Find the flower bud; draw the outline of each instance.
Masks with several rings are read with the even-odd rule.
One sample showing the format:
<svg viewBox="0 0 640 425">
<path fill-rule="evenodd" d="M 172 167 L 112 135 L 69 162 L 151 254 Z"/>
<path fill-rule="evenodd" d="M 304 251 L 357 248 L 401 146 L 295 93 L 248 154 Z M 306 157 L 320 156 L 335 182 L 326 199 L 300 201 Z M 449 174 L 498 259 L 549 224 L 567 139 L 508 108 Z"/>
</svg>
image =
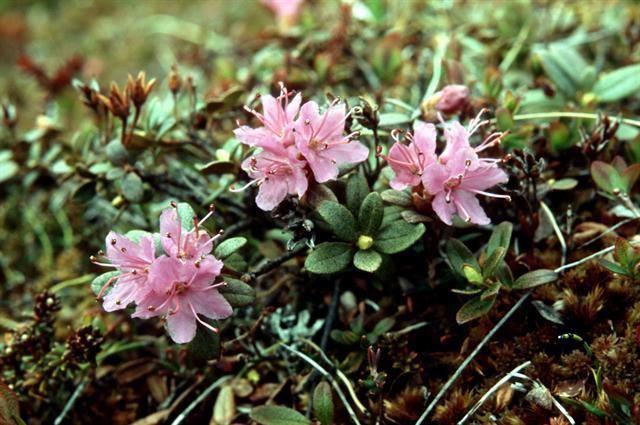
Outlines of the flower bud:
<svg viewBox="0 0 640 425">
<path fill-rule="evenodd" d="M 462 112 L 469 102 L 469 89 L 463 85 L 447 85 L 439 93 L 439 97 L 435 107 L 439 111 L 448 115 Z"/>
<path fill-rule="evenodd" d="M 168 82 L 168 86 L 170 90 L 174 96 L 179 92 L 182 86 L 182 80 L 179 73 L 176 65 L 174 64 L 171 69 L 169 76 Z"/>
</svg>

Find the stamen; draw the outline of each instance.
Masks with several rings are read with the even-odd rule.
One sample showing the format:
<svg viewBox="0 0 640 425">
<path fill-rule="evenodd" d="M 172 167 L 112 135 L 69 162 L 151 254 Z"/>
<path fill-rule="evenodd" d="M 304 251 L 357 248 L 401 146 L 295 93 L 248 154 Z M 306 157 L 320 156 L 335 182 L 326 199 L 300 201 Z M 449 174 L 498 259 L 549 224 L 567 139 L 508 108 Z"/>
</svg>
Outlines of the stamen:
<svg viewBox="0 0 640 425">
<path fill-rule="evenodd" d="M 508 195 L 497 194 L 474 189 L 466 189 L 471 192 L 485 196 L 489 197 L 505 199 L 510 202 L 512 198 Z"/>
<path fill-rule="evenodd" d="M 461 212 L 465 217 L 460 216 L 462 217 L 465 222 L 470 222 L 471 218 L 468 212 L 461 203 L 455 200 L 454 199 L 454 203 L 459 213 Z"/>
<path fill-rule="evenodd" d="M 201 324 L 215 333 L 219 333 L 219 329 L 212 326 L 200 319 L 192 304 L 190 300 L 186 300 L 196 320 Z"/>
<path fill-rule="evenodd" d="M 195 290 L 197 292 L 203 292 L 207 291 L 221 287 L 227 287 L 229 283 L 225 282 L 221 282 L 219 283 L 207 286 L 206 288 L 203 288 Z"/>
<path fill-rule="evenodd" d="M 404 131 L 404 130 L 400 128 L 396 128 L 392 130 L 390 134 L 392 138 L 395 142 L 401 143 L 400 138 L 400 137 Z"/>
<path fill-rule="evenodd" d="M 229 188 L 230 191 L 235 193 L 236 192 L 241 192 L 247 189 L 255 183 L 259 183 L 257 182 L 261 179 L 256 179 L 252 180 L 245 185 L 239 188 L 236 188 L 233 186 Z"/>
<path fill-rule="evenodd" d="M 171 315 L 175 315 L 179 311 L 181 306 L 180 301 L 180 297 L 175 297 L 176 304 L 174 308 L 169 310 L 168 314 Z"/>
</svg>

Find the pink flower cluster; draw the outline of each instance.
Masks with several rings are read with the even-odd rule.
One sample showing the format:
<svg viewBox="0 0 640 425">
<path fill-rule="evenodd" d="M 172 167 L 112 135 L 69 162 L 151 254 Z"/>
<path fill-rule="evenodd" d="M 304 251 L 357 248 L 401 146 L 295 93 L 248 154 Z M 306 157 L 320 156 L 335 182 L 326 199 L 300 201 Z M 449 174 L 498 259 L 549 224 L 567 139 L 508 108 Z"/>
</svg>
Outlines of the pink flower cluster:
<svg viewBox="0 0 640 425">
<path fill-rule="evenodd" d="M 470 146 L 470 137 L 483 123 L 479 116 L 470 123 L 470 128 L 466 129 L 457 122 L 445 126 L 444 134 L 446 142 L 445 148 L 440 155 L 436 155 L 436 129 L 434 125 L 418 121 L 414 126 L 413 134 L 409 133 L 404 137 L 409 141 L 408 145 L 402 144 L 394 133 L 395 142 L 387 156 L 381 155 L 389 164 L 396 176 L 390 183 L 391 187 L 396 190 L 422 185 L 425 192 L 433 197 L 432 202 L 433 209 L 440 219 L 448 225 L 452 225 L 452 217 L 456 214 L 465 221 L 477 224 L 489 224 L 490 220 L 481 206 L 476 195 L 510 199 L 508 195 L 502 195 L 486 192 L 487 189 L 508 180 L 506 173 L 498 167 L 501 159 L 479 158 L 478 153 L 499 143 L 503 133 L 493 133 L 477 147 Z"/>
<path fill-rule="evenodd" d="M 198 322 L 215 332 L 219 331 L 201 319 L 199 315 L 214 319 L 228 318 L 232 313 L 232 307 L 218 290 L 225 282 L 213 284 L 223 268 L 223 263 L 212 255 L 213 244 L 218 235 L 212 237 L 199 226 L 210 216 L 211 212 L 200 222 L 194 216 L 194 226 L 190 231 L 183 228 L 178 215 L 176 204 L 163 211 L 160 218 L 160 238 L 164 254 L 156 258 L 154 235 L 143 236 L 137 244 L 124 236 L 112 231 L 106 237 L 106 257 L 109 263 L 101 262 L 92 256 L 93 263 L 103 266 L 115 268 L 117 274 L 109 279 L 99 292 L 98 299 L 103 299 L 103 307 L 107 312 L 122 309 L 133 303 L 137 306 L 132 316 L 145 319 L 160 316 L 165 318 L 169 334 L 176 343 L 187 343 L 194 338 Z"/>
<path fill-rule="evenodd" d="M 310 100 L 301 106 L 301 95 L 297 94 L 290 100 L 291 94 L 282 85 L 281 94 L 276 98 L 270 95 L 261 97 L 263 113 L 247 108 L 261 122 L 262 126 L 255 128 L 240 125 L 234 132 L 239 141 L 249 146 L 259 148 L 259 151 L 248 158 L 242 164 L 242 169 L 246 171 L 252 180 L 241 190 L 255 183 L 260 187 L 256 200 L 258 207 L 266 211 L 271 210 L 283 201 L 288 194 L 302 197 L 307 190 L 310 178 L 319 183 L 337 179 L 340 165 L 363 162 L 368 156 L 368 148 L 353 138 L 359 133 L 344 135 L 345 122 L 348 116 L 345 105 L 336 100 L 322 113 L 317 103 Z"/>
</svg>

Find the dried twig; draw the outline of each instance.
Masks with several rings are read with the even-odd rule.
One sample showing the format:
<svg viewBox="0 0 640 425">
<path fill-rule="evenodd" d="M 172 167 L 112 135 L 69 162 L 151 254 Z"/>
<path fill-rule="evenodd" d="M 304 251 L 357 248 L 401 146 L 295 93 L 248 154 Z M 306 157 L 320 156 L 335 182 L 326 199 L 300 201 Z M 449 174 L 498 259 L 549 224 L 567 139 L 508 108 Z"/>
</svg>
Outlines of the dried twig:
<svg viewBox="0 0 640 425">
<path fill-rule="evenodd" d="M 478 401 L 465 415 L 462 419 L 458 421 L 458 425 L 462 425 L 463 424 L 472 417 L 475 413 L 501 386 L 507 382 L 519 372 L 527 367 L 531 365 L 531 361 L 526 361 L 512 370 L 492 386 Z"/>
<path fill-rule="evenodd" d="M 497 332 L 519 308 L 534 291 L 531 289 L 525 293 L 491 330 L 476 347 L 472 353 L 463 361 L 451 377 L 447 381 L 440 390 L 417 421 L 415 425 L 421 425 L 429 416 L 429 415 L 454 382 L 458 379 L 464 370 L 482 349 Z"/>
<path fill-rule="evenodd" d="M 354 424 L 361 425 L 359 420 L 353 409 L 346 399 L 346 397 L 331 374 L 328 372 L 321 366 L 307 355 L 283 343 L 281 346 L 302 359 L 317 371 L 330 382 L 344 406 Z M 171 425 L 176 425 L 175 423 Z"/>
</svg>

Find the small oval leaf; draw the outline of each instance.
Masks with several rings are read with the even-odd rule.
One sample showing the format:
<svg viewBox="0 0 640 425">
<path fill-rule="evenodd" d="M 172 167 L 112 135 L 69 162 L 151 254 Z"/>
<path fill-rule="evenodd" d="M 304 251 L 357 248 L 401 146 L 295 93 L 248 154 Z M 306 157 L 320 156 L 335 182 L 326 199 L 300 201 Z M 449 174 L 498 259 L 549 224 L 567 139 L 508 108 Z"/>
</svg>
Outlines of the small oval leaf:
<svg viewBox="0 0 640 425">
<path fill-rule="evenodd" d="M 310 425 L 311 421 L 299 412 L 287 407 L 271 405 L 257 406 L 250 411 L 250 418 L 262 425 Z"/>
<path fill-rule="evenodd" d="M 524 274 L 516 279 L 511 288 L 518 289 L 526 289 L 531 288 L 542 285 L 547 283 L 552 282 L 558 279 L 558 274 L 552 270 L 546 269 L 539 269 Z"/>
</svg>

